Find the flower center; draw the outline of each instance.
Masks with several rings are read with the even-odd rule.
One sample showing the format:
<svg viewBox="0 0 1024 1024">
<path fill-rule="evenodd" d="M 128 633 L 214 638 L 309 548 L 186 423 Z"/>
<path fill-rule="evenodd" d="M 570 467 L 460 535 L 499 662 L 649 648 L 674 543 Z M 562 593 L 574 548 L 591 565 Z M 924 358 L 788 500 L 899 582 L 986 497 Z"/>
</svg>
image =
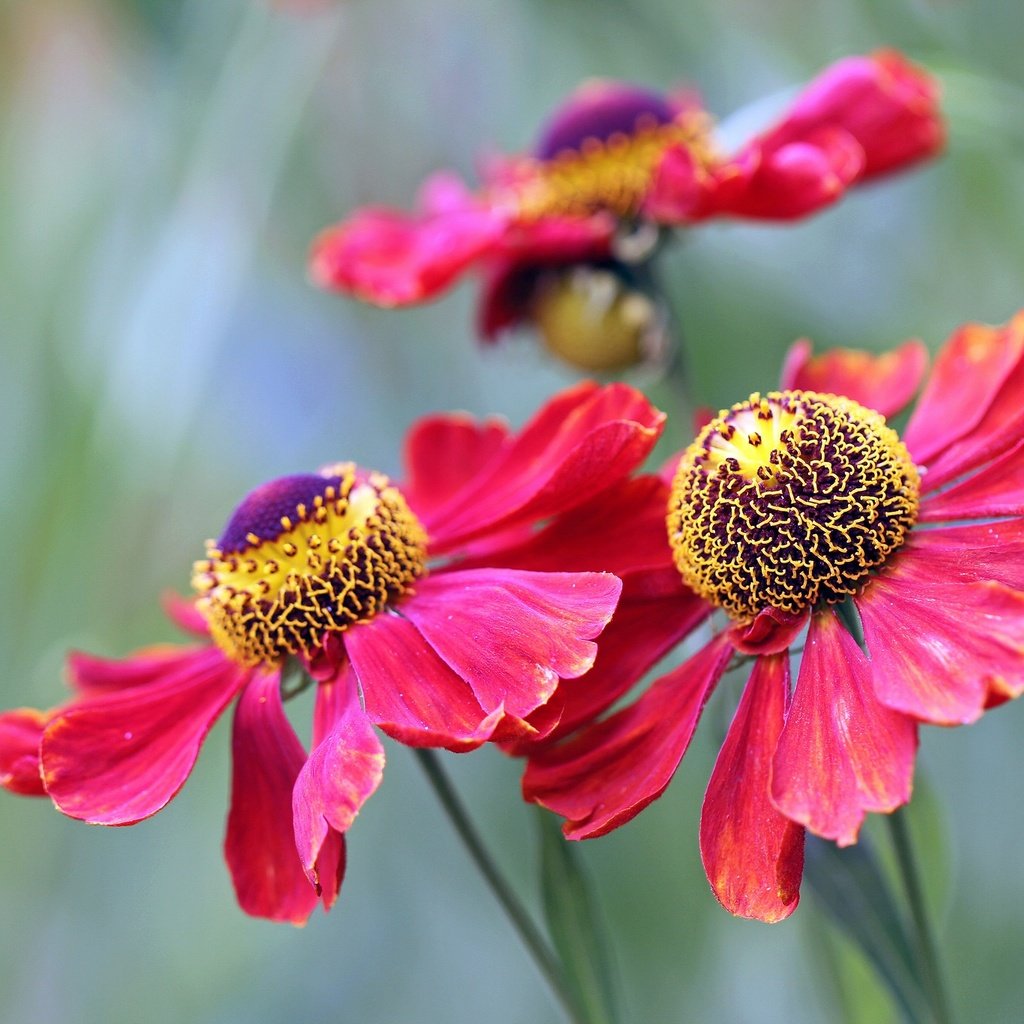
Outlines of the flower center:
<svg viewBox="0 0 1024 1024">
<path fill-rule="evenodd" d="M 425 571 L 426 533 L 400 493 L 383 474 L 364 472 L 349 462 L 326 469 L 323 474 L 283 477 L 254 490 L 237 509 L 218 542 L 208 541 L 206 558 L 195 563 L 192 584 L 201 595 L 197 605 L 208 621 L 213 639 L 233 660 L 244 664 L 271 663 L 288 653 L 309 656 L 321 647 L 324 636 L 373 617 L 389 602 L 404 594 Z"/>
<path fill-rule="evenodd" d="M 797 614 L 820 603 L 835 603 L 856 592 L 867 576 L 899 548 L 915 521 L 919 503 L 919 474 L 905 446 L 881 415 L 843 397 L 806 391 L 789 391 L 753 396 L 712 420 L 682 456 L 673 483 L 668 515 L 669 538 L 678 570 L 691 588 L 738 620 L 747 622 L 768 606 Z"/>
<path fill-rule="evenodd" d="M 554 216 L 585 217 L 605 210 L 623 219 L 639 215 L 662 156 L 669 147 L 679 145 L 689 148 L 701 165 L 708 165 L 712 158 L 709 117 L 699 111 L 686 111 L 667 123 L 661 123 L 655 114 L 647 112 L 638 115 L 631 132 L 614 131 L 606 137 L 588 136 L 575 148 L 564 149 L 549 158 L 531 161 L 520 182 L 513 186 L 512 201 L 518 217 L 525 222 Z"/>
</svg>

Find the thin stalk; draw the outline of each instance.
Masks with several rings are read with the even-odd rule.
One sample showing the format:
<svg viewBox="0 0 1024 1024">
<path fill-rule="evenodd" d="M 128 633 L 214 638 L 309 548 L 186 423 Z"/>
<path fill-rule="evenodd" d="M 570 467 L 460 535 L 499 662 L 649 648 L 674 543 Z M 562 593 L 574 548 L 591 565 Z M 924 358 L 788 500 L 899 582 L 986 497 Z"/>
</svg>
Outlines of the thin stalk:
<svg viewBox="0 0 1024 1024">
<path fill-rule="evenodd" d="M 886 816 L 901 879 L 906 895 L 915 931 L 917 956 L 923 985 L 937 1024 L 952 1024 L 952 1017 L 937 950 L 937 946 L 925 902 L 914 850 L 905 815 L 907 811 L 903 808 Z"/>
<path fill-rule="evenodd" d="M 415 748 L 414 753 L 437 797 L 468 853 L 505 912 L 572 1024 L 587 1024 L 565 980 L 561 964 L 485 847 L 465 808 L 447 776 L 435 751 L 423 748 Z"/>
</svg>

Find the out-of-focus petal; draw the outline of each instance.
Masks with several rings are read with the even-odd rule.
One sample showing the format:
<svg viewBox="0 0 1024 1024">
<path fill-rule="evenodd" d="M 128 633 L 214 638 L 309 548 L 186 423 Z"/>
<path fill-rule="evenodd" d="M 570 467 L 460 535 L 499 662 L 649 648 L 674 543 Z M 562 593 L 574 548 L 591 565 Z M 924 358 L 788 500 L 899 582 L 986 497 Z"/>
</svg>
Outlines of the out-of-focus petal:
<svg viewBox="0 0 1024 1024">
<path fill-rule="evenodd" d="M 341 838 L 381 781 L 384 765 L 383 748 L 359 702 L 355 680 L 342 668 L 335 681 L 339 688 L 325 698 L 329 706 L 319 708 L 318 717 L 321 728 L 333 717 L 333 726 L 315 746 L 299 772 L 293 791 L 292 802 L 295 842 L 303 869 L 318 893 L 323 891 L 326 905 L 336 895 L 345 861 Z"/>
<path fill-rule="evenodd" d="M 1024 691 L 1024 595 L 995 582 L 967 582 L 936 578 L 935 569 L 924 556 L 903 557 L 897 566 L 873 580 L 856 601 L 870 653 L 875 692 L 884 705 L 934 724 L 958 724 L 972 721 L 981 716 L 990 686 L 1015 694 Z"/>
<path fill-rule="evenodd" d="M 774 923 L 787 917 L 796 909 L 803 867 L 804 829 L 780 813 L 770 801 L 770 777 L 772 760 L 783 725 L 789 694 L 788 653 L 758 658 L 717 759 L 704 799 L 700 830 L 700 847 L 706 873 L 717 898 L 730 913 Z"/>
<path fill-rule="evenodd" d="M 895 349 L 880 355 L 861 350 L 834 349 L 814 358 L 810 341 L 803 338 L 792 345 L 786 357 L 780 387 L 789 390 L 806 390 L 845 396 L 888 417 L 895 415 L 907 405 L 919 387 L 928 366 L 928 350 L 921 341 L 911 340 Z"/>
<path fill-rule="evenodd" d="M 644 214 L 656 222 L 672 225 L 685 225 L 698 221 L 713 211 L 714 192 L 718 183 L 714 176 L 686 145 L 673 145 L 665 150 L 656 168 L 649 192 L 644 202 Z"/>
<path fill-rule="evenodd" d="M 192 653 L 209 650 L 209 644 L 199 648 L 185 648 L 180 645 L 160 644 L 138 650 L 128 657 L 119 659 L 101 657 L 82 652 L 74 651 L 67 654 L 66 671 L 69 679 L 75 689 L 86 694 L 96 694 L 118 691 L 159 682 L 170 671 L 175 671 L 181 661 Z"/>
<path fill-rule="evenodd" d="M 818 835 L 844 846 L 854 843 L 867 811 L 892 811 L 909 799 L 917 741 L 914 721 L 878 702 L 872 686 L 872 666 L 831 610 L 813 618 L 803 655 L 796 688 L 772 766 L 772 800 L 781 812 Z"/>
<path fill-rule="evenodd" d="M 233 722 L 231 799 L 225 843 L 225 855 L 240 907 L 247 913 L 267 919 L 304 924 L 319 900 L 304 872 L 297 853 L 292 818 L 292 789 L 307 754 L 285 715 L 280 698 L 280 673 L 257 673 L 241 693 Z"/>
<path fill-rule="evenodd" d="M 40 769 L 40 744 L 44 728 L 53 713 L 29 708 L 20 708 L 0 714 L 0 787 L 12 792 L 29 796 L 44 796 L 45 792 Z"/>
<path fill-rule="evenodd" d="M 656 681 L 636 702 L 563 745 L 542 750 L 531 756 L 523 780 L 523 796 L 567 818 L 563 831 L 571 840 L 601 836 L 633 818 L 664 791 L 687 749 L 702 710 L 732 654 L 731 646 L 720 636 L 681 666 Z"/>
<path fill-rule="evenodd" d="M 172 591 L 164 594 L 162 600 L 163 608 L 170 619 L 180 628 L 186 632 L 203 637 L 209 637 L 209 626 L 204 616 L 198 611 L 194 598 L 186 598 Z"/>
<path fill-rule="evenodd" d="M 128 825 L 156 813 L 174 797 L 189 774 L 209 728 L 250 676 L 250 672 L 233 665 L 215 647 L 183 652 L 147 684 L 88 697 L 68 707 L 48 724 L 42 737 L 41 754 L 44 784 L 57 807 L 70 816 L 97 824 Z"/>
</svg>

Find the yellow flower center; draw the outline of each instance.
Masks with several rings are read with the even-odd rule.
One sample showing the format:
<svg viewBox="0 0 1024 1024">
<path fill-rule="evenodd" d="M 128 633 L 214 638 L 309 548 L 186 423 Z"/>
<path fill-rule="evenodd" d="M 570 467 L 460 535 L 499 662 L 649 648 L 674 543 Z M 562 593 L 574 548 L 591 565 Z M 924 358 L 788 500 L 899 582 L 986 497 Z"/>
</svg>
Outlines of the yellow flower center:
<svg viewBox="0 0 1024 1024">
<path fill-rule="evenodd" d="M 856 592 L 873 569 L 878 569 L 903 542 L 918 514 L 920 477 L 905 446 L 881 415 L 843 397 L 804 390 L 753 395 L 710 422 L 681 458 L 673 483 L 667 522 L 675 562 L 687 585 L 739 621 L 747 622 L 768 606 L 797 614 L 820 603 L 835 603 Z"/>
<path fill-rule="evenodd" d="M 207 557 L 195 563 L 192 583 L 201 596 L 196 604 L 207 620 L 214 640 L 232 659 L 243 664 L 272 663 L 288 653 L 310 656 L 322 646 L 325 635 L 367 620 L 406 591 L 425 571 L 427 535 L 399 492 L 383 474 L 361 472 L 350 462 L 331 467 L 319 476 L 286 477 L 257 489 L 239 507 L 219 542 L 207 541 Z"/>
<path fill-rule="evenodd" d="M 520 219 L 526 221 L 556 216 L 585 217 L 604 210 L 624 219 L 639 214 L 662 156 L 669 147 L 679 144 L 687 147 L 701 166 L 708 166 L 714 157 L 710 137 L 710 119 L 703 113 L 690 111 L 667 123 L 660 123 L 652 116 L 640 117 L 632 133 L 616 132 L 606 139 L 588 138 L 576 149 L 567 149 L 548 160 L 536 160 L 514 193 L 512 201 Z"/>
</svg>

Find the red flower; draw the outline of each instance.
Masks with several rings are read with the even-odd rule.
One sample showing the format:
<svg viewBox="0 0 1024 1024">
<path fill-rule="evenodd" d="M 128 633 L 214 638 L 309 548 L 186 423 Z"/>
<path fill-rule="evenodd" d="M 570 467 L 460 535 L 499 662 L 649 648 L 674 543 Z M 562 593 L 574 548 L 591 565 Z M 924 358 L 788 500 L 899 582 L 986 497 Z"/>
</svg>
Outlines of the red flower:
<svg viewBox="0 0 1024 1024">
<path fill-rule="evenodd" d="M 671 551 L 662 555 L 709 605 L 724 610 L 730 622 L 685 663 L 662 676 L 632 704 L 561 742 L 533 744 L 524 781 L 525 796 L 565 816 L 569 838 L 598 837 L 630 819 L 664 791 L 687 748 L 705 702 L 738 655 L 755 661 L 706 791 L 700 830 L 702 859 L 716 897 L 733 913 L 769 921 L 788 917 L 798 902 L 805 828 L 840 845 L 853 844 L 867 811 L 890 812 L 909 799 L 919 722 L 952 725 L 974 721 L 988 708 L 1024 690 L 1024 311 L 1005 328 L 965 325 L 945 343 L 901 439 L 882 419 L 903 406 L 924 375 L 926 356 L 921 343 L 911 342 L 886 357 L 839 351 L 813 360 L 807 342 L 798 343 L 787 361 L 783 391 L 754 397 L 711 420 L 677 464 L 667 516 Z M 790 666 L 805 635 L 793 689 Z M 614 625 L 601 641 L 614 649 Z"/>
<path fill-rule="evenodd" d="M 894 51 L 840 60 L 809 85 L 780 122 L 727 157 L 717 151 L 709 118 L 692 96 L 666 96 L 623 83 L 602 81 L 586 84 L 552 117 L 532 155 L 495 161 L 485 168 L 483 189 L 473 193 L 449 173 L 440 174 L 426 182 L 414 215 L 383 208 L 365 208 L 322 234 L 313 246 L 311 273 L 316 282 L 386 307 L 435 298 L 471 267 L 483 269 L 488 279 L 480 317 L 481 332 L 486 339 L 534 313 L 552 269 L 581 264 L 611 271 L 627 294 L 636 290 L 627 268 L 647 260 L 657 244 L 659 227 L 687 226 L 717 215 L 782 220 L 805 216 L 837 200 L 850 186 L 908 166 L 936 153 L 944 141 L 934 81 Z"/>
<path fill-rule="evenodd" d="M 627 479 L 657 440 L 664 417 L 627 386 L 584 384 L 555 397 L 516 435 L 496 421 L 477 423 L 464 416 L 436 416 L 417 423 L 406 440 L 407 484 L 400 490 L 381 475 L 345 463 L 267 483 L 247 496 L 194 571 L 197 601 L 175 603 L 172 617 L 204 638 L 193 646 L 148 648 L 120 661 L 74 653 L 67 664 L 76 695 L 66 706 L 44 713 L 23 709 L 0 715 L 0 784 L 18 793 L 47 793 L 65 814 L 96 824 L 132 824 L 161 810 L 185 782 L 209 728 L 234 701 L 232 791 L 225 850 L 241 908 L 255 915 L 302 924 L 321 898 L 327 908 L 336 899 L 344 867 L 344 833 L 381 778 L 385 754 L 373 727 L 406 744 L 468 750 L 490 740 L 511 740 L 539 733 L 526 719 L 550 701 L 560 680 L 582 675 L 594 664 L 596 638 L 616 607 L 622 583 L 609 572 L 518 568 L 513 553 L 541 531 L 569 530 L 581 546 L 602 515 L 626 516 L 633 485 Z M 297 665 L 316 683 L 309 755 L 282 710 Z M 625 550 L 612 559 L 627 574 L 644 553 Z M 588 536 L 596 551 L 608 545 L 599 537 Z"/>
</svg>

